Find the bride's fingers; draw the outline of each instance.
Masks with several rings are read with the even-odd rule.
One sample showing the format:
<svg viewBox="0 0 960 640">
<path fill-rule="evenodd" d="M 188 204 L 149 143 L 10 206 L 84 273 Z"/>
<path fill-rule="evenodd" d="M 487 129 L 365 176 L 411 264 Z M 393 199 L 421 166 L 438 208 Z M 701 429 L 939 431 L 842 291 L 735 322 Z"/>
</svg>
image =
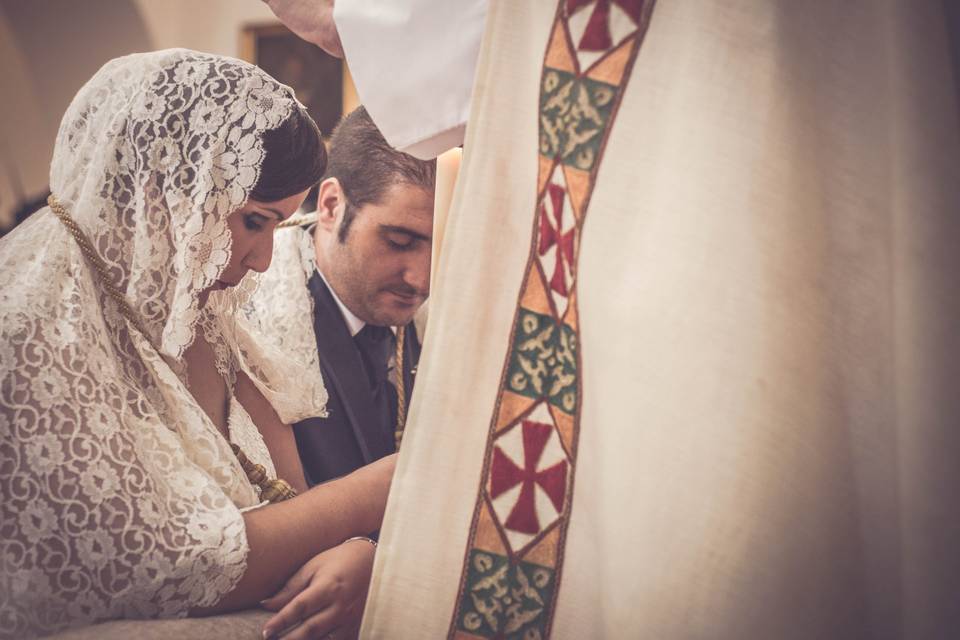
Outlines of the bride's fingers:
<svg viewBox="0 0 960 640">
<path fill-rule="evenodd" d="M 314 586 L 300 592 L 264 625 L 263 632 L 265 638 L 277 637 L 283 631 L 300 623 L 306 624 L 306 621 L 312 621 L 309 629 L 324 624 L 332 628 L 332 622 L 339 612 L 335 601 L 326 587 Z M 289 637 L 295 638 L 301 636 L 294 635 Z"/>
<path fill-rule="evenodd" d="M 260 605 L 264 608 L 271 611 L 277 611 L 286 605 L 298 594 L 308 587 L 313 576 L 313 572 L 309 566 L 304 566 L 294 574 L 276 594 L 260 602 Z"/>
<path fill-rule="evenodd" d="M 299 626 L 291 630 L 289 633 L 282 636 L 282 640 L 312 640 L 320 638 L 334 637 L 338 639 L 341 637 L 335 621 L 329 610 L 325 612 L 311 617 L 306 620 Z"/>
</svg>

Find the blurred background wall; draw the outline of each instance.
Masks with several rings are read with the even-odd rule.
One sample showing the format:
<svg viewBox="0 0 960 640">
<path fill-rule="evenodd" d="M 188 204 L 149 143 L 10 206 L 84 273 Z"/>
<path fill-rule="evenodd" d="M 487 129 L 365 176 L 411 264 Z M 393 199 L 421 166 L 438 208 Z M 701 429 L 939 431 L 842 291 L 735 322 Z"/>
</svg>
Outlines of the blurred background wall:
<svg viewBox="0 0 960 640">
<path fill-rule="evenodd" d="M 60 119 L 77 90 L 109 59 L 129 53 L 177 47 L 184 47 L 256 61 L 256 49 L 250 35 L 264 29 L 275 35 L 280 24 L 261 0 L 0 0 L 0 179 L 0 231 L 11 228 L 16 213 L 46 199 L 50 159 Z M 303 55 L 321 51 L 291 36 L 295 43 L 306 46 L 289 66 L 308 78 L 314 71 L 300 59 Z M 357 103 L 347 72 L 337 95 L 347 111 Z M 311 103 L 298 93 L 301 100 L 310 107 Z M 294 80 L 285 80 L 296 87 Z"/>
<path fill-rule="evenodd" d="M 45 200 L 51 154 L 60 119 L 76 91 L 106 60 L 129 53 L 175 47 L 185 47 L 261 62 L 264 68 L 295 88 L 301 101 L 308 105 L 326 135 L 331 130 L 329 105 L 319 104 L 327 87 L 343 82 L 337 100 L 343 102 L 339 112 L 349 112 L 358 102 L 347 69 L 335 79 L 326 78 L 332 64 L 312 57 L 323 53 L 291 35 L 286 50 L 276 45 L 276 34 L 284 29 L 261 0 L 0 0 L 0 212 L 0 235 L 14 224 L 15 213 L 30 211 Z M 960 0 L 943 0 L 956 61 L 960 61 Z M 259 38 L 264 44 L 265 60 L 259 61 L 255 41 Z M 299 86 L 302 79 L 312 79 L 306 86 Z"/>
</svg>

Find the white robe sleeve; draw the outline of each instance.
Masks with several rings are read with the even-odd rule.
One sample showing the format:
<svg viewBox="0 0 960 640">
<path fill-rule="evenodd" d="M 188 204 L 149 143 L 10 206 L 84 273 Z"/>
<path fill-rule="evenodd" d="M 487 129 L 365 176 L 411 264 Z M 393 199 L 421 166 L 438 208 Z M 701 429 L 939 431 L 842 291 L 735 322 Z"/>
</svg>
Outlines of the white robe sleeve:
<svg viewBox="0 0 960 640">
<path fill-rule="evenodd" d="M 487 11 L 487 0 L 338 0 L 334 9 L 334 19 L 359 97 L 388 142 L 397 149 L 422 159 L 431 159 L 448 149 L 462 144 L 468 116 L 477 59 Z"/>
</svg>

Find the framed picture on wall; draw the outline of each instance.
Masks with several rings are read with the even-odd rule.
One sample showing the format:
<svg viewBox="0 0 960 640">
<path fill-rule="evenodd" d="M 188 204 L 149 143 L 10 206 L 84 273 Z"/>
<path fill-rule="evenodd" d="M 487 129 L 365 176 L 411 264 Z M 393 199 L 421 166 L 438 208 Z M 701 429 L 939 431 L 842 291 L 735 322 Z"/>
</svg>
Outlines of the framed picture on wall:
<svg viewBox="0 0 960 640">
<path fill-rule="evenodd" d="M 242 28 L 240 48 L 242 58 L 259 66 L 272 76 L 293 89 L 319 127 L 324 138 L 328 138 L 342 115 L 351 111 L 360 104 L 348 69 L 343 61 L 328 54 L 318 47 L 301 39 L 280 23 L 264 25 L 249 25 Z M 308 212 L 316 209 L 318 190 L 315 186 L 309 193 L 300 211 Z"/>
</svg>

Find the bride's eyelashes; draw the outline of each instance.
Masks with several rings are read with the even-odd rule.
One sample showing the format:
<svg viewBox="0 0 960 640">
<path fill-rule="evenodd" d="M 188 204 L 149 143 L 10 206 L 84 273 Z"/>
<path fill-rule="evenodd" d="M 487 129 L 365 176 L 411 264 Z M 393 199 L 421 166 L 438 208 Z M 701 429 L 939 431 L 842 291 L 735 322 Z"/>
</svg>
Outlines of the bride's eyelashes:
<svg viewBox="0 0 960 640">
<path fill-rule="evenodd" d="M 255 213 L 249 213 L 244 215 L 244 226 L 251 231 L 259 231 L 263 229 L 267 218 Z"/>
</svg>

